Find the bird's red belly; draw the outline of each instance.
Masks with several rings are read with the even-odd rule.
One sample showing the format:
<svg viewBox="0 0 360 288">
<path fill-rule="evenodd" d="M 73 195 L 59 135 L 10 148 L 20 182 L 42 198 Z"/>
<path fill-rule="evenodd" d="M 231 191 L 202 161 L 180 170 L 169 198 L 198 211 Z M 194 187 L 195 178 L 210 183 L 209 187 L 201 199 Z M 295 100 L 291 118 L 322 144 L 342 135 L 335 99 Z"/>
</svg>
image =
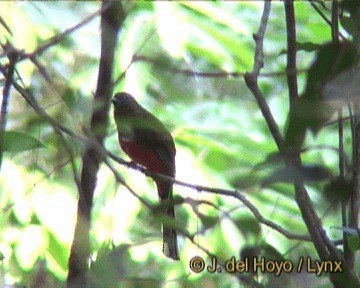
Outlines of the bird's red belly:
<svg viewBox="0 0 360 288">
<path fill-rule="evenodd" d="M 132 160 L 138 164 L 153 172 L 158 173 L 167 174 L 166 171 L 165 166 L 162 161 L 158 154 L 153 149 L 142 146 L 132 142 L 124 141 L 119 140 L 121 147 Z"/>
</svg>

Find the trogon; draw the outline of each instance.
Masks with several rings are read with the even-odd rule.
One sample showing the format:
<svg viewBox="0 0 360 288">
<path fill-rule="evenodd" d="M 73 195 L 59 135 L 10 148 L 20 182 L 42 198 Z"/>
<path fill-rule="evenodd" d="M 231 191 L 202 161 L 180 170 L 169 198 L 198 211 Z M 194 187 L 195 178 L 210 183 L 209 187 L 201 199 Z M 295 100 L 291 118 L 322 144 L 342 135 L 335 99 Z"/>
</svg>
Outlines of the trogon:
<svg viewBox="0 0 360 288">
<path fill-rule="evenodd" d="M 175 157 L 176 151 L 174 141 L 170 133 L 160 121 L 148 111 L 138 104 L 134 97 L 127 93 L 121 92 L 116 94 L 112 100 L 114 107 L 114 116 L 117 127 L 119 143 L 123 151 L 136 163 L 144 167 L 152 172 L 158 173 L 173 177 L 175 176 Z M 179 260 L 176 230 L 163 224 L 163 251 L 166 256 L 175 260 Z M 172 182 L 154 179 L 161 202 L 166 200 L 166 214 L 175 219 L 174 205 L 170 203 L 173 198 Z"/>
</svg>

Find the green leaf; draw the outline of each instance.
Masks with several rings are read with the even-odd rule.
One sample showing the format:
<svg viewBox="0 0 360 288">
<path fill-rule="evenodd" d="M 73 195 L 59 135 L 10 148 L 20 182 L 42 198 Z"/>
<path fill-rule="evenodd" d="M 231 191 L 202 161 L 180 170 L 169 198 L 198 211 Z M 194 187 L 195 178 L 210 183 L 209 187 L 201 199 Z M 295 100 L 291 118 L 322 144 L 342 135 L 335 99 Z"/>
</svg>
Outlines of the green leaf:
<svg viewBox="0 0 360 288">
<path fill-rule="evenodd" d="M 269 244 L 265 244 L 260 246 L 263 253 L 267 258 L 268 259 L 280 261 L 284 261 L 284 259 L 282 255 L 276 248 Z"/>
<path fill-rule="evenodd" d="M 250 234 L 257 236 L 259 236 L 261 232 L 261 227 L 259 222 L 258 221 L 258 220 L 251 216 L 242 216 L 235 219 L 234 218 L 234 223 L 244 236 L 246 237 L 250 236 Z"/>
<path fill-rule="evenodd" d="M 348 243 L 351 250 L 355 252 L 356 251 L 360 250 L 360 237 L 357 235 L 349 235 L 348 239 Z"/>
<path fill-rule="evenodd" d="M 308 71 L 306 87 L 303 97 L 307 100 L 312 101 L 321 100 L 321 91 L 324 87 L 326 83 L 338 76 L 340 73 L 352 68 L 356 62 L 357 56 L 356 48 L 353 44 L 344 42 L 338 44 L 330 42 L 322 45 L 317 54 L 315 60 Z"/>
<path fill-rule="evenodd" d="M 125 244 L 117 247 L 108 253 L 104 254 L 100 254 L 96 261 L 92 264 L 91 269 L 90 277 L 89 279 L 91 284 L 90 287 L 97 287 L 101 288 L 110 287 L 121 287 L 113 284 L 118 283 L 122 280 L 122 281 L 126 280 L 130 272 L 131 267 L 135 267 L 128 264 L 133 264 L 129 260 L 129 248 L 131 248 L 131 245 Z"/>
<path fill-rule="evenodd" d="M 199 217 L 201 221 L 205 228 L 209 229 L 210 228 L 214 226 L 218 223 L 219 223 L 219 217 L 215 216 L 206 215 L 199 213 Z"/>
<path fill-rule="evenodd" d="M 3 151 L 10 152 L 15 152 L 15 153 L 44 147 L 44 146 L 40 141 L 33 137 L 21 132 L 13 131 L 5 131 L 3 146 Z"/>
<path fill-rule="evenodd" d="M 343 180 L 339 177 L 336 177 L 327 184 L 324 188 L 324 195 L 326 199 L 330 202 L 334 202 L 339 203 L 339 202 L 348 200 L 354 188 L 355 183 L 354 183 L 353 179 L 347 179 Z"/>
<path fill-rule="evenodd" d="M 297 42 L 296 45 L 296 50 L 299 51 L 303 50 L 308 52 L 317 51 L 322 45 L 310 42 L 306 42 L 302 43 L 301 42 Z M 285 49 L 284 49 L 279 53 L 279 57 L 281 55 L 287 54 L 287 50 Z"/>
<path fill-rule="evenodd" d="M 342 9 L 346 12 L 350 13 L 350 17 L 346 17 L 344 14 L 340 19 L 341 24 L 346 31 L 353 36 L 356 37 L 356 36 L 360 30 L 360 23 L 359 16 L 360 6 L 360 2 L 358 1 L 348 0 L 344 0 L 342 3 Z"/>
<path fill-rule="evenodd" d="M 360 29 L 359 25 L 359 21 L 356 20 L 351 18 L 345 17 L 344 18 L 340 18 L 340 21 L 342 25 L 347 32 L 352 35 L 356 34 Z"/>
<path fill-rule="evenodd" d="M 68 258 L 67 247 L 64 247 L 54 235 L 50 232 L 48 232 L 48 250 L 56 262 L 61 268 L 64 271 L 66 271 L 68 267 Z"/>
<path fill-rule="evenodd" d="M 262 182 L 262 187 L 267 186 L 274 183 L 283 182 L 288 183 L 300 180 L 307 182 L 314 182 L 326 180 L 330 178 L 332 174 L 326 167 L 319 165 L 303 165 L 299 170 L 296 166 L 288 167 L 284 167 L 277 169 L 269 176 L 265 178 Z"/>
<path fill-rule="evenodd" d="M 271 152 L 266 158 L 266 159 L 257 164 L 253 167 L 252 171 L 255 172 L 263 168 L 269 167 L 273 167 L 276 165 L 283 164 L 284 162 L 284 157 L 281 153 L 274 151 L 276 152 Z"/>
<path fill-rule="evenodd" d="M 213 63 L 224 69 L 225 63 L 232 66 L 236 64 L 236 69 L 242 72 L 249 70 L 251 68 L 253 60 L 253 56 L 249 47 L 244 42 L 236 39 L 235 34 L 223 29 L 221 29 L 215 25 L 211 25 L 211 23 L 205 23 L 200 19 L 192 18 L 192 25 L 197 28 L 200 28 L 202 32 L 208 34 L 211 38 L 208 39 L 206 44 L 207 46 L 211 45 L 212 49 L 205 49 L 212 55 Z M 196 45 L 196 49 L 200 49 L 203 45 L 200 43 L 190 43 L 187 45 Z M 235 66 L 230 69 L 235 69 Z"/>
<path fill-rule="evenodd" d="M 208 23 L 217 23 L 228 27 L 232 30 L 239 34 L 248 36 L 250 34 L 246 26 L 242 20 L 230 13 L 224 9 L 219 9 L 218 3 L 210 3 L 205 1 L 201 2 L 193 1 L 185 1 L 180 4 L 190 9 L 199 13 L 199 15 L 204 15 Z"/>
</svg>

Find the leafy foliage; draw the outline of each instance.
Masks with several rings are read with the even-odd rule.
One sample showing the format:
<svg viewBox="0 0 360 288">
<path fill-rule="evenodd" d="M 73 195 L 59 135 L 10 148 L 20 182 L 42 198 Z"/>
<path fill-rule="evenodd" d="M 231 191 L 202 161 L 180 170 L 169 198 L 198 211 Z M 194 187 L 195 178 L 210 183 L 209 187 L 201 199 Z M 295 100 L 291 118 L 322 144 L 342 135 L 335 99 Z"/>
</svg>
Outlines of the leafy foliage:
<svg viewBox="0 0 360 288">
<path fill-rule="evenodd" d="M 337 47 L 331 44 L 331 30 L 306 0 L 295 2 L 298 44 L 298 69 L 307 73 L 298 73 L 300 98 L 293 111 L 289 111 L 286 84 L 286 47 L 283 3 L 273 2 L 264 45 L 265 61 L 259 80 L 260 87 L 279 126 L 284 132 L 288 147 L 304 148 L 301 170 L 286 169 L 265 121 L 253 97 L 240 76 L 252 68 L 254 56 L 253 34 L 257 31 L 263 6 L 262 1 L 214 2 L 166 2 L 136 1 L 124 3 L 128 16 L 119 36 L 115 68 L 115 92 L 125 91 L 135 95 L 138 101 L 161 120 L 173 133 L 177 150 L 177 179 L 194 184 L 241 191 L 263 217 L 296 234 L 308 233 L 294 199 L 293 186 L 289 184 L 301 176 L 306 180 L 312 202 L 331 238 L 336 240 L 342 237 L 343 230 L 330 227 L 341 227 L 339 202 L 347 197 L 354 184 L 349 171 L 345 183 L 337 178 L 338 152 L 334 149 L 314 149 L 318 146 L 337 148 L 336 125 L 324 125 L 334 119 L 336 109 L 323 100 L 330 88 L 342 105 L 353 99 L 358 83 L 356 74 L 349 89 L 350 98 L 342 98 L 331 86 L 343 91 L 357 57 L 354 47 L 344 43 Z M 37 56 L 40 66 L 27 59 L 17 65 L 16 81 L 23 82 L 42 108 L 55 120 L 75 133 L 59 137 L 52 125 L 32 109 L 16 90 L 12 88 L 4 147 L 5 154 L 0 177 L 0 261 L 3 283 L 32 286 L 43 280 L 50 287 L 61 287 L 66 279 L 68 259 L 76 213 L 77 191 L 76 180 L 80 173 L 81 155 L 87 144 L 82 139 L 89 124 L 97 78 L 99 50 L 99 16 L 90 22 Z M 154 209 L 149 210 L 123 186 L 118 186 L 111 171 L 104 164 L 100 169 L 92 214 L 93 223 L 91 228 L 92 254 L 89 276 L 92 287 L 157 287 L 170 284 L 179 287 L 241 287 L 246 282 L 238 279 L 243 276 L 252 281 L 264 279 L 262 284 L 274 287 L 299 287 L 305 283 L 314 287 L 330 287 L 329 279 L 309 274 L 286 274 L 283 278 L 263 273 L 263 278 L 246 274 L 190 272 L 189 261 L 196 255 L 202 256 L 208 266 L 212 258 L 200 248 L 205 247 L 223 263 L 233 256 L 237 259 L 262 255 L 271 259 L 288 259 L 296 263 L 302 255 L 317 255 L 312 243 L 289 239 L 258 221 L 243 203 L 232 197 L 201 192 L 178 185 L 174 185 L 174 194 L 182 196 L 175 199 L 177 222 L 168 224 L 183 230 L 179 238 L 181 263 L 170 262 L 161 255 L 160 220 L 153 215 L 158 209 L 154 183 L 142 174 L 113 163 L 115 168 L 138 195 L 150 203 Z M 1 44 L 8 40 L 17 48 L 31 54 L 48 39 L 73 26 L 100 7 L 98 2 L 0 2 L 0 34 Z M 356 1 L 343 1 L 343 8 L 348 14 L 341 18 L 342 28 L 355 38 L 359 33 L 359 9 Z M 114 121 L 111 121 L 105 148 L 125 158 L 118 145 Z M 352 251 L 359 250 L 359 239 L 354 230 L 348 231 L 349 236 Z M 345 151 L 348 159 L 351 154 L 351 134 L 345 133 Z M 5 54 L 0 53 L 0 65 L 7 65 Z M 329 3 L 325 1 L 323 11 L 329 15 Z M 316 137 L 307 130 L 317 132 Z"/>
</svg>

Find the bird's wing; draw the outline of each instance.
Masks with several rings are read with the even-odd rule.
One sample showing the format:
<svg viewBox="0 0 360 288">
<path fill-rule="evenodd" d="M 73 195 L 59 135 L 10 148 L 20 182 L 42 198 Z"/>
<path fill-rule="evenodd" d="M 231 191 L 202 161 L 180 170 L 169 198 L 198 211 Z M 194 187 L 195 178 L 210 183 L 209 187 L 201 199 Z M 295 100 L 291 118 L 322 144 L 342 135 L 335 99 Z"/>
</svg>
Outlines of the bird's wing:
<svg viewBox="0 0 360 288">
<path fill-rule="evenodd" d="M 146 119 L 147 122 L 141 124 L 134 128 L 135 136 L 134 141 L 137 143 L 154 150 L 166 166 L 168 172 L 171 176 L 175 176 L 175 152 L 176 154 L 175 145 L 173 139 L 170 133 L 163 125 L 158 119 L 153 118 L 150 120 Z"/>
</svg>

